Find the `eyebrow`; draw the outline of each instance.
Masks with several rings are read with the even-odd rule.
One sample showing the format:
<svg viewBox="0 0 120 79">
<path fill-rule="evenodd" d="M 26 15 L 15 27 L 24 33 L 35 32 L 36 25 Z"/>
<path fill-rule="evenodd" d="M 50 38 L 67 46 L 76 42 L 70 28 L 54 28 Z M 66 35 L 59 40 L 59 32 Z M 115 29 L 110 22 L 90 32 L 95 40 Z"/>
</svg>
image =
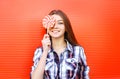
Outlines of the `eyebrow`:
<svg viewBox="0 0 120 79">
<path fill-rule="evenodd" d="M 60 21 L 64 21 L 62 20 L 58 20 L 58 22 Z"/>
</svg>

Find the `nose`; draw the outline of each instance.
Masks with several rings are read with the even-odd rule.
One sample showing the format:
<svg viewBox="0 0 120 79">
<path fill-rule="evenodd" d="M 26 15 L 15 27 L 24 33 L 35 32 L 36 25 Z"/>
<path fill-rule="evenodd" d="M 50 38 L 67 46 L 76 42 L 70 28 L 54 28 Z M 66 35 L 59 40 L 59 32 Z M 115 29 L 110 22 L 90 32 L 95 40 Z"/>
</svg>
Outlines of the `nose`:
<svg viewBox="0 0 120 79">
<path fill-rule="evenodd" d="M 56 21 L 53 26 L 48 29 L 52 29 L 57 28 Z"/>
<path fill-rule="evenodd" d="M 55 25 L 54 23 L 53 28 L 57 28 L 57 23 L 55 21 Z"/>
</svg>

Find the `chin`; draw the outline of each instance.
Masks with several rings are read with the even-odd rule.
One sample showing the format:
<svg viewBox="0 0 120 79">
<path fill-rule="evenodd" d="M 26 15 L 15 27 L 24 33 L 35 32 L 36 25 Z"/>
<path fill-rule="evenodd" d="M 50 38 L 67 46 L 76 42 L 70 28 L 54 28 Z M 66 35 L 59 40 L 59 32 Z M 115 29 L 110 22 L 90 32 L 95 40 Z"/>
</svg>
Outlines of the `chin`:
<svg viewBox="0 0 120 79">
<path fill-rule="evenodd" d="M 61 38 L 61 36 L 52 36 L 52 38 L 59 39 L 57 38 Z"/>
<path fill-rule="evenodd" d="M 56 34 L 51 34 L 51 37 L 56 38 L 60 37 L 60 35 Z"/>
<path fill-rule="evenodd" d="M 56 38 L 56 39 L 61 37 L 58 36 L 54 36 L 51 38 Z"/>
</svg>

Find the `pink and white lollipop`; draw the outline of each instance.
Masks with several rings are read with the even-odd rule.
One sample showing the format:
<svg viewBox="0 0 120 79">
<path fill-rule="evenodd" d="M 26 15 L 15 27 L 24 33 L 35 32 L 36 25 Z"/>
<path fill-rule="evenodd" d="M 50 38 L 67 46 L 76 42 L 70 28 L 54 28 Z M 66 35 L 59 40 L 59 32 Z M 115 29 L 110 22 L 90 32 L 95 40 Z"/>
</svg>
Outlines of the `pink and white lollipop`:
<svg viewBox="0 0 120 79">
<path fill-rule="evenodd" d="M 47 34 L 49 29 L 49 28 L 54 27 L 55 21 L 56 21 L 54 17 L 49 15 L 45 16 L 43 19 L 43 23 L 42 21 L 43 24 L 43 28 L 44 26 L 47 30 Z"/>
</svg>

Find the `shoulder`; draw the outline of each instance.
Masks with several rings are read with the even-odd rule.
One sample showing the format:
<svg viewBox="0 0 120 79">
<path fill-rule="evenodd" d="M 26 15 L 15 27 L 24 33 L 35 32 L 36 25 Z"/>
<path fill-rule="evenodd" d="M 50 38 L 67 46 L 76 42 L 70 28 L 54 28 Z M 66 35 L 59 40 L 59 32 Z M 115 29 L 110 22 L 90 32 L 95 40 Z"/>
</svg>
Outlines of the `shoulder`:
<svg viewBox="0 0 120 79">
<path fill-rule="evenodd" d="M 36 48 L 36 50 L 34 52 L 34 56 L 40 56 L 42 53 L 42 47 L 40 47 Z"/>
<path fill-rule="evenodd" d="M 81 57 L 81 56 L 84 57 L 85 57 L 85 55 L 84 48 L 81 46 L 78 45 L 73 47 L 74 53 Z"/>
<path fill-rule="evenodd" d="M 78 45 L 74 46 L 73 45 L 74 50 L 80 51 L 84 51 L 84 48 L 82 46 Z"/>
</svg>

